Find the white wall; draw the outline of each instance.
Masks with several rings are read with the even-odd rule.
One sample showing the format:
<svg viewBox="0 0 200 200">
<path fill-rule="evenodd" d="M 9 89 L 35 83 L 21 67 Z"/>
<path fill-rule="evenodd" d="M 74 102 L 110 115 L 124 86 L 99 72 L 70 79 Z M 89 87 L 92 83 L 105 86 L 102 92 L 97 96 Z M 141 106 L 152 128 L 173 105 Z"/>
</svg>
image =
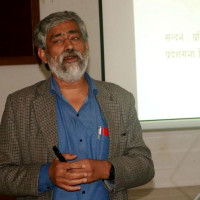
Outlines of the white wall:
<svg viewBox="0 0 200 200">
<path fill-rule="evenodd" d="M 136 77 L 135 56 L 135 51 L 134 30 L 133 13 L 133 9 L 132 0 L 125 0 L 127 1 L 119 0 L 102 0 L 103 4 L 103 15 L 104 37 L 105 64 L 105 75 L 106 81 L 113 82 L 120 85 L 133 93 L 136 98 L 137 94 L 137 90 L 136 79 L 133 77 Z"/>
<path fill-rule="evenodd" d="M 154 188 L 163 187 L 183 186 L 194 185 L 200 185 L 200 130 L 177 130 L 169 131 L 165 130 L 163 131 L 158 131 L 144 132 L 144 138 L 146 143 L 150 147 L 155 165 L 156 175 L 153 181 L 142 187 L 156 187 Z M 89 72 L 94 78 L 101 79 L 100 66 L 99 28 L 98 9 L 98 0 L 84 0 L 84 5 L 82 0 L 40 0 L 41 18 L 52 12 L 67 9 L 76 11 L 86 22 L 88 28 L 91 56 Z M 22 66 L 0 66 L 0 89 L 1 93 L 0 98 L 0 116 L 1 116 L 4 108 L 5 100 L 8 94 L 23 87 L 34 83 L 45 78 L 45 77 L 50 75 L 46 73 L 44 67 L 36 65 L 24 65 Z M 106 53 L 106 57 L 113 56 L 113 62 L 108 63 L 116 65 L 106 69 L 111 71 L 112 76 L 117 76 L 120 81 L 120 76 L 124 75 L 123 70 L 119 69 L 123 63 L 127 63 L 123 67 L 124 71 L 128 71 L 129 69 L 130 56 L 134 54 L 126 50 L 132 50 L 130 42 L 130 33 L 127 33 L 129 37 L 123 37 L 117 26 L 118 21 L 115 21 L 117 31 L 115 31 L 117 36 L 116 43 L 110 43 L 109 39 L 105 40 L 106 45 L 111 47 L 109 51 Z M 129 5 L 129 0 L 123 1 L 125 0 L 109 0 L 111 8 L 116 3 L 122 8 Z M 117 63 L 114 58 L 118 52 L 123 52 L 119 58 L 121 63 Z M 111 22 L 115 20 L 115 16 L 110 16 Z M 128 42 L 127 49 L 125 43 L 123 45 L 119 42 L 124 42 Z M 119 82 L 121 86 L 126 87 L 126 84 Z M 126 81 L 128 83 L 131 79 L 128 77 Z M 109 32 L 109 37 L 115 36 L 110 33 Z M 120 16 L 121 12 L 118 13 Z"/>
<path fill-rule="evenodd" d="M 200 130 L 196 129 L 197 130 L 187 130 L 159 131 L 145 132 L 143 133 L 145 141 L 148 146 L 151 150 L 155 166 L 155 172 L 156 172 L 154 180 L 141 188 L 149 188 L 153 186 L 154 188 L 169 187 L 192 186 L 196 185 L 200 185 L 200 140 Z"/>
</svg>

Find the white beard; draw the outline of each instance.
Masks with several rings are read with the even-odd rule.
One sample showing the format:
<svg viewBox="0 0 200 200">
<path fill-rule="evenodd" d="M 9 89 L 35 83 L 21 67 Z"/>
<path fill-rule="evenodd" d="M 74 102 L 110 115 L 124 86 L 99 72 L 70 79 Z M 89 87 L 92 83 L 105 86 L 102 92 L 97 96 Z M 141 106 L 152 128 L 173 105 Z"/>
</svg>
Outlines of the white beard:
<svg viewBox="0 0 200 200">
<path fill-rule="evenodd" d="M 75 82 L 81 79 L 81 78 L 85 72 L 88 64 L 89 56 L 89 51 L 87 48 L 86 51 L 84 58 L 82 55 L 79 51 L 73 51 L 73 53 L 77 55 L 79 59 L 79 61 L 71 63 L 65 64 L 63 61 L 66 56 L 70 55 L 70 53 L 66 52 L 65 52 L 60 55 L 59 62 L 55 61 L 57 60 L 57 57 L 54 58 L 50 57 L 47 53 L 48 64 L 51 71 L 59 80 L 62 80 L 66 82 Z"/>
</svg>

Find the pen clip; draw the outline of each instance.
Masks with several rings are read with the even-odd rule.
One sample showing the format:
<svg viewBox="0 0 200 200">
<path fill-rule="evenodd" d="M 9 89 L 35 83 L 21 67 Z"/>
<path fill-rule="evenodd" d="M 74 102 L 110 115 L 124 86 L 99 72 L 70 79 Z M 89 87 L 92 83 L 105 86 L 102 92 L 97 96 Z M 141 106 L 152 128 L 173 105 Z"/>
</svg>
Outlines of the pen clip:
<svg viewBox="0 0 200 200">
<path fill-rule="evenodd" d="M 98 140 L 100 140 L 101 133 L 102 131 L 102 127 L 100 125 L 98 128 Z"/>
</svg>

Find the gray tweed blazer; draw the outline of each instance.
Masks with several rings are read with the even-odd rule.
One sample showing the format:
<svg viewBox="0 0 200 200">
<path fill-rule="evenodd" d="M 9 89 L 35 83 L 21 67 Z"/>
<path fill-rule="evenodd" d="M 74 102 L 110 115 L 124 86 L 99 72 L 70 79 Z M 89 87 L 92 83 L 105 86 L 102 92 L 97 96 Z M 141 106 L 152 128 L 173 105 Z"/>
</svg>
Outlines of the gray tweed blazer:
<svg viewBox="0 0 200 200">
<path fill-rule="evenodd" d="M 58 143 L 57 132 L 55 95 L 50 94 L 50 80 L 48 79 L 14 93 L 8 96 L 0 127 L 0 193 L 19 197 L 16 199 L 43 200 L 51 199 L 52 195 L 52 191 L 39 195 L 38 192 L 38 185 L 39 173 L 41 165 L 52 161 L 55 157 L 51 148 Z M 145 184 L 153 178 L 154 174 L 154 169 L 150 151 L 145 144 L 142 137 L 141 128 L 137 116 L 135 108 L 135 103 L 132 94 L 114 84 L 97 81 L 95 81 L 98 91 L 97 99 L 108 125 L 110 137 L 109 161 L 114 165 L 116 173 L 115 178 L 115 189 L 109 190 L 110 200 L 127 200 L 127 189 Z"/>
</svg>

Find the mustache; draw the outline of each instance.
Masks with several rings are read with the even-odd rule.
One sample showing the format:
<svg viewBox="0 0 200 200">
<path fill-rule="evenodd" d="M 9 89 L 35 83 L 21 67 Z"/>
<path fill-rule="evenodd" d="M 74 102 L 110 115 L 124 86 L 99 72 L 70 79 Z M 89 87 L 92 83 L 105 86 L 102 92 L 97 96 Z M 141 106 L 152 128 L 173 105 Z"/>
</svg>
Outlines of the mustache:
<svg viewBox="0 0 200 200">
<path fill-rule="evenodd" d="M 62 62 L 65 58 L 73 56 L 77 56 L 81 62 L 82 60 L 83 62 L 83 57 L 81 53 L 82 52 L 80 52 L 76 50 L 71 49 L 69 50 L 65 50 L 60 56 L 60 62 Z"/>
</svg>

